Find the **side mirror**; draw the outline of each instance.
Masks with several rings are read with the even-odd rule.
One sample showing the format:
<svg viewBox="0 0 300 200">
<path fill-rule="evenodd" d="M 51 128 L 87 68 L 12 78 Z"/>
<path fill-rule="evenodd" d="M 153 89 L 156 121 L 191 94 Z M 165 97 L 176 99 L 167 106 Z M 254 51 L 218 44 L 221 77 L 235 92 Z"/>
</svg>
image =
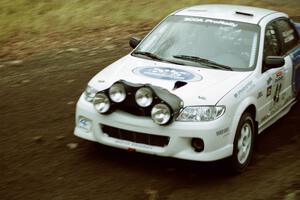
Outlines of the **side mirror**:
<svg viewBox="0 0 300 200">
<path fill-rule="evenodd" d="M 283 57 L 277 56 L 269 56 L 265 58 L 264 63 L 265 67 L 268 69 L 280 68 L 281 67 L 285 65 L 285 61 Z"/>
<path fill-rule="evenodd" d="M 129 44 L 133 49 L 136 48 L 141 41 L 141 39 L 136 37 L 131 37 L 129 43 Z"/>
</svg>

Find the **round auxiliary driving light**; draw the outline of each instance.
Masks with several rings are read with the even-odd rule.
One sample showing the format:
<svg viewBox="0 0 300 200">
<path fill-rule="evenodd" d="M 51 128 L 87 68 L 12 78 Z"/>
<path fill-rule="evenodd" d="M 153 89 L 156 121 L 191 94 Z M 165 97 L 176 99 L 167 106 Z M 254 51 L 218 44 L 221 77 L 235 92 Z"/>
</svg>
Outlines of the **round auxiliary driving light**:
<svg viewBox="0 0 300 200">
<path fill-rule="evenodd" d="M 97 93 L 95 97 L 94 98 L 94 102 L 93 100 L 94 107 L 98 112 L 102 114 L 107 112 L 109 110 L 110 106 L 110 101 L 106 94 L 102 93 Z"/>
<path fill-rule="evenodd" d="M 153 121 L 157 124 L 162 125 L 168 123 L 171 117 L 171 113 L 170 109 L 167 105 L 163 104 L 157 104 L 152 108 L 151 112 L 151 116 Z"/>
<path fill-rule="evenodd" d="M 153 101 L 153 93 L 151 89 L 146 87 L 145 87 L 138 89 L 135 95 L 135 99 L 137 104 L 141 107 L 147 107 L 151 105 Z"/>
<path fill-rule="evenodd" d="M 124 101 L 126 97 L 126 91 L 124 85 L 120 83 L 118 83 L 114 84 L 114 85 L 110 87 L 109 92 L 109 96 L 112 101 L 116 103 L 120 103 Z"/>
</svg>

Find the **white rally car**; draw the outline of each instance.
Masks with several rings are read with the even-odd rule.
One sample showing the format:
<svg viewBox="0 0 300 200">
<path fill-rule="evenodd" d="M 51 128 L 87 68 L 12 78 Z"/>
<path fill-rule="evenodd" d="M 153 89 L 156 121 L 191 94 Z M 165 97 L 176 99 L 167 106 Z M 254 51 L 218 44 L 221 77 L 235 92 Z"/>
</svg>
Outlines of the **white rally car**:
<svg viewBox="0 0 300 200">
<path fill-rule="evenodd" d="M 213 161 L 229 157 L 230 165 L 236 172 L 242 172 L 249 163 L 252 155 L 255 136 L 260 133 L 288 112 L 295 103 L 300 87 L 300 59 L 299 24 L 293 22 L 286 14 L 270 10 L 251 7 L 223 5 L 204 5 L 182 9 L 171 14 L 152 30 L 142 41 L 136 38 L 130 39 L 130 45 L 134 48 L 132 52 L 99 72 L 88 84 L 87 88 L 77 103 L 75 135 L 82 138 L 114 147 L 138 152 L 198 161 Z"/>
</svg>

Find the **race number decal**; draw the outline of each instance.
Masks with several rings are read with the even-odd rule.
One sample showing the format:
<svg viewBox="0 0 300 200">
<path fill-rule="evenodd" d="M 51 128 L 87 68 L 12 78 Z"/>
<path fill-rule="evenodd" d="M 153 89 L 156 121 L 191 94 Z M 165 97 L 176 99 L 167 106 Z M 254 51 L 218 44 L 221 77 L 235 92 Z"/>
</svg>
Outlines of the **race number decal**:
<svg viewBox="0 0 300 200">
<path fill-rule="evenodd" d="M 278 84 L 277 84 L 275 88 L 276 88 L 275 91 L 273 99 L 274 99 L 274 103 L 278 103 L 280 99 L 280 94 L 282 86 L 282 84 L 280 83 Z"/>
<path fill-rule="evenodd" d="M 275 89 L 273 98 L 274 102 L 274 104 L 277 104 L 280 100 L 280 96 L 282 88 L 282 85 L 284 77 L 284 73 L 281 69 L 280 71 L 276 72 L 275 77 L 275 83 L 274 87 Z"/>
</svg>

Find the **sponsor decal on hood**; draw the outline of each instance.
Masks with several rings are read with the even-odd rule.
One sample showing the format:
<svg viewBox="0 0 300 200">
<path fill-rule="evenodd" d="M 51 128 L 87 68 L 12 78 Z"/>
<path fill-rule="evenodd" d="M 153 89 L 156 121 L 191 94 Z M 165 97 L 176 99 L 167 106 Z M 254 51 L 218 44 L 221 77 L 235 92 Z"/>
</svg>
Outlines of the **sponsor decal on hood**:
<svg viewBox="0 0 300 200">
<path fill-rule="evenodd" d="M 174 81 L 182 81 L 191 82 L 196 81 L 200 81 L 204 78 L 201 75 L 194 73 L 190 71 L 180 69 L 165 67 L 139 67 L 133 69 L 132 72 L 137 75 L 142 76 L 148 77 L 156 79 Z"/>
</svg>

